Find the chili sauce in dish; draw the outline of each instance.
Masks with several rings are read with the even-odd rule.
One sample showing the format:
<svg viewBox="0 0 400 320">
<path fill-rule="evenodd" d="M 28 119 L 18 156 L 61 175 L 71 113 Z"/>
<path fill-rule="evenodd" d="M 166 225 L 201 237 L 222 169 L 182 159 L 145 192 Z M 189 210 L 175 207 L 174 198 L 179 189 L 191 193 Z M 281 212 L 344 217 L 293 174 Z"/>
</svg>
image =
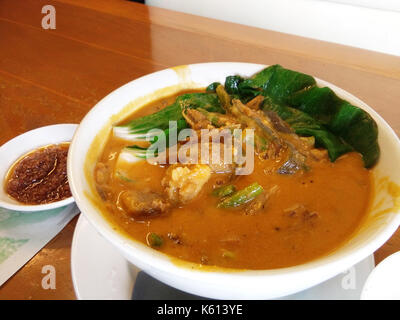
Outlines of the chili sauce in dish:
<svg viewBox="0 0 400 320">
<path fill-rule="evenodd" d="M 69 143 L 60 143 L 39 148 L 23 156 L 13 164 L 7 175 L 5 183 L 5 190 L 9 196 L 23 204 L 32 205 L 37 205 L 50 203 L 62 200 L 71 197 L 71 193 L 67 177 L 67 158 Z"/>
</svg>

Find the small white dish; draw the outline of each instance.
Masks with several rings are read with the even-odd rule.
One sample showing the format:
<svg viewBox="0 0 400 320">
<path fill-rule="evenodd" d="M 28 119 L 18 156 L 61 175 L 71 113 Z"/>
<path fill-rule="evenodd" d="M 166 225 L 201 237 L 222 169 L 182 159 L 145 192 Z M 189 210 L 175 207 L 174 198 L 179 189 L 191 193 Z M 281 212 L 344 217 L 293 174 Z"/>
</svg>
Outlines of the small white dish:
<svg viewBox="0 0 400 320">
<path fill-rule="evenodd" d="M 361 296 L 361 300 L 400 300 L 400 251 L 391 255 L 378 264 L 376 268 L 372 271 L 367 280 L 364 286 Z"/>
<path fill-rule="evenodd" d="M 96 230 L 87 220 L 84 215 L 81 215 L 75 229 L 71 252 L 71 267 L 73 284 L 77 298 L 83 300 L 118 300 L 141 299 L 188 299 L 201 298 L 177 290 L 164 284 L 149 276 L 126 260 L 114 246 L 99 234 Z M 280 298 L 287 300 L 356 300 L 360 298 L 361 290 L 366 279 L 374 267 L 374 256 L 370 255 L 355 266 L 331 279 L 311 288 L 298 293 Z"/>
<path fill-rule="evenodd" d="M 64 206 L 74 202 L 74 200 L 72 196 L 66 199 L 59 201 L 46 204 L 36 205 L 25 205 L 15 200 L 6 193 L 4 189 L 4 182 L 7 174 L 11 166 L 22 156 L 38 148 L 48 145 L 71 141 L 78 124 L 58 124 L 56 125 L 51 125 L 35 129 L 22 134 L 8 141 L 0 147 L 0 157 L 1 161 L 0 170 L 0 207 L 2 207 L 10 210 L 23 211 L 39 211 L 52 209 Z"/>
</svg>

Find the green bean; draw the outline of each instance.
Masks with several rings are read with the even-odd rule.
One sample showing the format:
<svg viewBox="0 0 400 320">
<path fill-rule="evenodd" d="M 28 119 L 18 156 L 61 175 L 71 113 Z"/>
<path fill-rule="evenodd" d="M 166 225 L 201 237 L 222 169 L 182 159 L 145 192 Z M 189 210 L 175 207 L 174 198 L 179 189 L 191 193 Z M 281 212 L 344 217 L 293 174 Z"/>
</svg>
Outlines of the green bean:
<svg viewBox="0 0 400 320">
<path fill-rule="evenodd" d="M 224 185 L 226 186 L 222 186 L 213 190 L 212 193 L 213 196 L 219 197 L 221 198 L 230 195 L 236 191 L 236 187 L 233 185 Z"/>
<path fill-rule="evenodd" d="M 208 112 L 208 111 L 201 108 L 198 108 L 197 111 L 201 112 L 207 119 L 207 120 L 211 122 L 212 125 L 216 127 L 220 127 L 225 124 L 226 120 L 226 116 L 220 113 L 212 112 Z"/>
<path fill-rule="evenodd" d="M 219 208 L 233 208 L 247 203 L 253 200 L 254 199 L 264 191 L 263 187 L 256 182 L 236 192 L 227 198 L 223 199 L 217 206 Z"/>
<path fill-rule="evenodd" d="M 217 86 L 216 91 L 218 97 L 220 101 L 222 106 L 226 111 L 230 111 L 231 107 L 232 109 L 231 98 L 222 85 L 218 85 L 220 86 Z"/>
<path fill-rule="evenodd" d="M 162 246 L 163 242 L 163 241 L 162 237 L 156 234 L 157 233 L 149 232 L 146 237 L 146 241 L 148 245 L 154 248 L 158 248 Z"/>
</svg>

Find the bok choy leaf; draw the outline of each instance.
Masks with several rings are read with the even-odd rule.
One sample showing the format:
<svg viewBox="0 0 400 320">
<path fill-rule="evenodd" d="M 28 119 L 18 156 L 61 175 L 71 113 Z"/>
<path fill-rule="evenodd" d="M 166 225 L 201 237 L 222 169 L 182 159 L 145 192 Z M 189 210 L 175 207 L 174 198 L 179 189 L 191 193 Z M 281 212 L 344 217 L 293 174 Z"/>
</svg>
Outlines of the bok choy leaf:
<svg viewBox="0 0 400 320">
<path fill-rule="evenodd" d="M 177 132 L 189 126 L 188 125 L 182 114 L 182 111 L 187 108 L 201 108 L 207 111 L 214 112 L 225 113 L 224 109 L 221 106 L 218 98 L 215 93 L 190 93 L 179 96 L 173 104 L 155 113 L 133 120 L 126 124 L 117 126 L 114 127 L 114 135 L 121 138 L 135 142 L 140 141 L 146 141 L 154 142 L 157 134 L 148 131 L 155 129 L 163 130 L 168 140 L 170 126 L 169 121 L 176 121 L 176 126 Z"/>
<path fill-rule="evenodd" d="M 263 108 L 275 112 L 293 128 L 297 134 L 304 136 L 314 136 L 318 145 L 327 149 L 331 161 L 335 161 L 340 155 L 353 150 L 357 151 L 362 155 L 365 167 L 370 168 L 378 161 L 380 152 L 377 140 L 378 132 L 376 123 L 368 113 L 361 109 L 340 98 L 329 88 L 325 87 L 321 88 L 317 86 L 314 78 L 309 75 L 283 68 L 279 65 L 274 65 L 264 69 L 249 79 L 243 79 L 238 76 L 226 78 L 225 86 L 231 88 L 228 92 L 232 92 L 235 96 L 239 96 L 242 102 L 247 102 L 259 94 L 265 97 Z"/>
</svg>

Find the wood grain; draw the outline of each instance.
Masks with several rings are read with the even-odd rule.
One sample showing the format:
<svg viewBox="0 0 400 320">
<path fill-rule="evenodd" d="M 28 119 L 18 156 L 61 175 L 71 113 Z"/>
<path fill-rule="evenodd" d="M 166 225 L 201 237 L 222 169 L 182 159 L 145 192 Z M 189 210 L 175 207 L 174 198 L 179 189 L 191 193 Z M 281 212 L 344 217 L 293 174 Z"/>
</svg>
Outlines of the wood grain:
<svg viewBox="0 0 400 320">
<path fill-rule="evenodd" d="M 288 68 L 305 72 L 333 83 L 359 97 L 381 114 L 400 135 L 400 110 L 397 106 L 400 99 L 400 58 L 383 54 L 236 24 L 219 21 L 147 6 L 123 0 L 64 0 L 60 1 L 40 0 L 0 0 L 0 127 L 0 144 L 23 132 L 45 125 L 56 123 L 78 123 L 94 104 L 114 89 L 129 81 L 148 73 L 176 65 L 213 61 L 241 61 L 268 64 L 278 63 Z M 0 299 L 74 299 L 70 274 L 70 247 L 76 218 L 54 239 L 14 276 L 0 288 Z M 41 285 L 41 267 L 47 264 L 56 265 L 58 283 L 56 291 L 42 290 Z M 54 4 L 57 14 L 56 30 L 45 30 L 41 28 L 41 7 L 46 4 Z M 376 262 L 380 261 L 393 252 L 400 250 L 400 230 L 375 254 Z"/>
<path fill-rule="evenodd" d="M 90 108 L 90 106 L 79 101 L 43 87 L 40 87 L 27 80 L 16 77 L 0 70 L 0 104 L 2 112 L 2 117 L 0 117 L 0 126 L 2 129 L 0 135 L 0 144 L 4 143 L 15 136 L 30 130 L 47 125 L 58 123 L 78 123 Z"/>
</svg>

